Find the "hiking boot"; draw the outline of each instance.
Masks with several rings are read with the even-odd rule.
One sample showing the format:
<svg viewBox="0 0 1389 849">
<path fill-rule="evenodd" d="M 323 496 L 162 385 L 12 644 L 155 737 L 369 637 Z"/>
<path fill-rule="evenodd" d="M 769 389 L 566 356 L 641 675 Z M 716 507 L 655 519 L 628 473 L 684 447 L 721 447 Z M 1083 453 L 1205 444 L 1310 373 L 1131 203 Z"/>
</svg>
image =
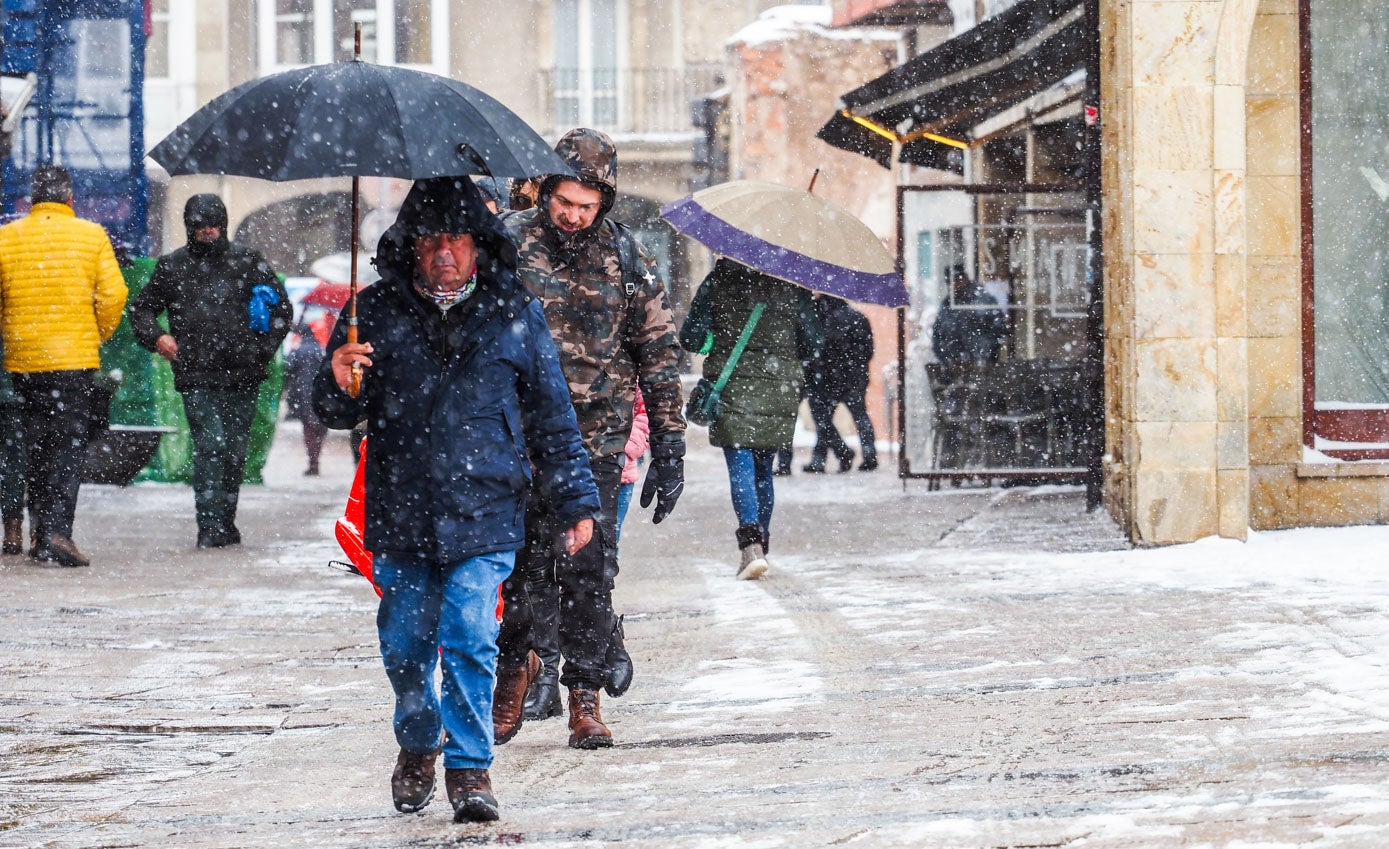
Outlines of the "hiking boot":
<svg viewBox="0 0 1389 849">
<path fill-rule="evenodd" d="M 499 807 L 493 793 L 488 770 L 476 768 L 445 769 L 446 788 L 450 802 L 454 810 L 454 822 L 491 822 L 499 819 Z"/>
<path fill-rule="evenodd" d="M 544 667 L 529 689 L 523 707 L 523 720 L 539 721 L 564 715 L 564 708 L 559 694 L 558 671 Z"/>
<path fill-rule="evenodd" d="M 521 727 L 524 718 L 523 707 L 527 690 L 530 684 L 540 673 L 542 664 L 536 652 L 532 651 L 527 654 L 526 663 L 518 667 L 498 667 L 493 700 L 492 717 L 494 728 L 494 742 L 498 745 L 506 743 L 514 737 Z"/>
<path fill-rule="evenodd" d="M 594 690 L 570 689 L 568 702 L 570 735 L 568 743 L 569 747 L 588 750 L 611 747 L 613 742 L 611 733 L 601 719 L 599 693 Z"/>
<path fill-rule="evenodd" d="M 767 572 L 769 565 L 766 559 L 764 543 L 764 535 L 760 526 L 755 524 L 738 527 L 735 533 L 741 555 L 741 562 L 736 574 L 737 580 L 756 580 Z"/>
<path fill-rule="evenodd" d="M 397 810 L 403 813 L 411 813 L 421 810 L 430 803 L 435 789 L 435 761 L 442 747 L 423 753 L 413 753 L 401 748 L 391 779 L 393 801 Z"/>
<path fill-rule="evenodd" d="M 39 562 L 54 562 L 61 566 L 71 568 L 86 567 L 90 565 L 90 561 L 81 554 L 70 539 L 53 533 L 29 551 L 29 557 Z"/>
<path fill-rule="evenodd" d="M 4 519 L 4 528 L 3 547 L 0 547 L 0 554 L 8 556 L 19 555 L 23 553 L 23 534 L 22 529 L 23 521 L 22 517 L 13 519 Z"/>
</svg>

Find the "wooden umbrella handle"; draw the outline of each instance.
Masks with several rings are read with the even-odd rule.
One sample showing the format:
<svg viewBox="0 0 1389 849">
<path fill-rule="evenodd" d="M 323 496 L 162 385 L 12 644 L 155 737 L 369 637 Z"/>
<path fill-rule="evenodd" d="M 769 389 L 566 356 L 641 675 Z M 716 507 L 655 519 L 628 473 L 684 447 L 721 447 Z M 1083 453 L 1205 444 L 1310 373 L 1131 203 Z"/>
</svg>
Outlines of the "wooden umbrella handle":
<svg viewBox="0 0 1389 849">
<path fill-rule="evenodd" d="M 350 381 L 346 393 L 352 398 L 359 397 L 362 386 L 363 371 L 359 364 L 351 365 Z M 355 316 L 349 318 L 349 325 L 347 329 L 347 344 L 357 344 L 357 329 Z"/>
<path fill-rule="evenodd" d="M 352 178 L 350 260 L 350 271 L 347 340 L 348 344 L 356 344 L 358 340 L 357 297 L 357 267 L 359 215 L 358 214 L 359 179 L 355 174 Z M 361 366 L 355 363 L 351 368 L 350 380 L 348 390 L 349 397 L 356 399 L 360 395 L 363 375 Z M 355 30 L 360 41 L 360 23 Z"/>
</svg>

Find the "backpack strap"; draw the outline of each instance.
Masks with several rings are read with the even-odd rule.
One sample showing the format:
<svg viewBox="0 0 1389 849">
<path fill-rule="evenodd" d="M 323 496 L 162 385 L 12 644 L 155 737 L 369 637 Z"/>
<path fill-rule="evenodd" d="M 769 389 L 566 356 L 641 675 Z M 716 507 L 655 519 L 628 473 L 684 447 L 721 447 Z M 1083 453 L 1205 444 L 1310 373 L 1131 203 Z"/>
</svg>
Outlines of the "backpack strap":
<svg viewBox="0 0 1389 849">
<path fill-rule="evenodd" d="M 641 257 L 635 235 L 629 226 L 609 218 L 605 220 L 617 238 L 620 268 L 626 298 L 625 313 L 623 319 L 622 346 L 629 346 L 634 335 L 636 315 L 639 311 L 636 300 L 642 281 L 651 282 L 651 275 Z M 629 354 L 635 364 L 637 358 L 629 348 Z"/>
<path fill-rule="evenodd" d="M 636 242 L 636 238 L 629 226 L 611 219 L 606 219 L 618 240 L 619 260 L 625 292 L 630 305 L 639 287 L 638 280 L 647 276 Z"/>
</svg>

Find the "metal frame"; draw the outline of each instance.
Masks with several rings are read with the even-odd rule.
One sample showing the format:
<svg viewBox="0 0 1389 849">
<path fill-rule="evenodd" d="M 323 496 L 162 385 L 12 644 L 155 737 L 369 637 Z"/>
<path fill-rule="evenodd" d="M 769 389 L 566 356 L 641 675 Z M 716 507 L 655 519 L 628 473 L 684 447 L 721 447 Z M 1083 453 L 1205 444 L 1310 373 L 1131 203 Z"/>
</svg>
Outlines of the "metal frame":
<svg viewBox="0 0 1389 849">
<path fill-rule="evenodd" d="M 1027 469 L 1006 468 L 988 469 L 912 471 L 907 454 L 907 356 L 906 307 L 897 310 L 897 405 L 898 475 L 904 482 L 909 479 L 928 480 L 934 485 L 942 481 L 956 483 L 972 480 L 998 481 L 1013 480 L 1085 481 L 1092 509 L 1098 505 L 1102 478 L 1097 476 L 1099 459 L 1092 444 L 1085 454 L 1093 460 L 1085 466 Z M 897 187 L 897 271 L 903 276 L 906 272 L 906 249 L 905 206 L 908 193 L 945 192 L 961 192 L 967 194 L 1040 194 L 1075 193 L 1084 190 L 1084 186 L 1052 184 L 1009 183 L 1005 184 L 949 184 Z M 1102 362 L 1095 354 L 1096 339 L 1102 346 L 1103 328 L 1096 338 L 1093 325 L 1096 314 L 1102 316 L 1102 299 L 1098 314 L 1095 301 L 1101 297 L 1093 270 L 1096 261 L 1093 244 L 1097 228 L 1091 226 L 1091 303 L 1088 310 L 1087 333 L 1087 355 L 1081 359 Z M 1094 399 L 1103 397 L 1103 370 L 1095 369 L 1095 382 L 1100 385 L 1090 387 L 1091 403 L 1086 405 L 1093 417 L 1086 429 L 1092 433 L 1095 427 L 1102 427 L 1104 420 L 1102 405 L 1097 409 Z M 1102 455 L 1103 439 L 1098 444 Z"/>
<path fill-rule="evenodd" d="M 144 167 L 144 123 L 143 94 L 145 41 L 144 0 L 55 0 L 37 5 L 23 0 L 4 0 L 4 55 L 0 59 L 0 71 L 7 73 L 37 72 L 40 86 L 16 135 L 15 151 L 22 148 L 26 128 L 32 127 L 36 150 L 29 151 L 36 165 L 65 164 L 55 160 L 55 127 L 58 121 L 74 119 L 73 105 L 58 102 L 51 69 L 67 46 L 60 39 L 64 23 L 77 19 L 124 20 L 130 28 L 130 75 L 128 169 L 72 169 L 80 212 L 106 226 L 112 234 L 142 252 L 148 250 L 148 204 L 149 186 Z M 26 204 L 32 170 L 8 158 L 3 164 L 3 203 L 5 212 L 12 215 Z"/>
</svg>

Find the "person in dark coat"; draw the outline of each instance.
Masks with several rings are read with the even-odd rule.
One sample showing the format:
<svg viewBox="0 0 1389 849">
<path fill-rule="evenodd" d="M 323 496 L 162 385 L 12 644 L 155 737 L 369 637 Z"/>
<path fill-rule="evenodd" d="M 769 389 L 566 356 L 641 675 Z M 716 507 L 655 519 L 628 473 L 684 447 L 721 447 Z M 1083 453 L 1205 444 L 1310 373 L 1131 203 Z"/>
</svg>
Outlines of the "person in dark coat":
<svg viewBox="0 0 1389 849">
<path fill-rule="evenodd" d="M 970 278 L 963 266 L 953 266 L 951 273 L 951 292 L 942 302 L 932 328 L 932 348 L 937 360 L 949 370 L 971 365 L 985 365 L 998 363 L 1007 331 L 1006 318 L 996 299 L 979 284 Z"/>
<path fill-rule="evenodd" d="M 296 332 L 297 344 L 285 359 L 285 390 L 284 395 L 289 416 L 300 420 L 308 464 L 304 473 L 307 477 L 320 475 L 320 458 L 326 435 L 327 428 L 314 411 L 312 405 L 312 389 L 314 380 L 326 354 L 325 344 L 332 326 L 332 316 L 326 315 L 315 322 L 301 320 Z"/>
<path fill-rule="evenodd" d="M 23 520 L 25 505 L 25 456 L 23 445 L 22 401 L 14 391 L 9 372 L 0 369 L 0 514 L 3 518 L 4 534 L 0 555 L 18 555 L 23 553 Z M 0 352 L 0 362 L 4 358 Z"/>
<path fill-rule="evenodd" d="M 432 799 L 436 757 L 443 751 L 446 787 L 457 821 L 491 821 L 499 816 L 488 773 L 493 757 L 492 697 L 496 679 L 498 586 L 509 576 L 525 539 L 524 512 L 532 482 L 553 504 L 570 555 L 589 544 L 600 506 L 568 389 L 541 305 L 517 280 L 517 250 L 468 177 L 417 180 L 378 248 L 376 264 L 383 278 L 358 297 L 359 343 L 346 343 L 349 321 L 338 321 L 314 387 L 314 409 L 329 427 L 345 429 L 366 420 L 364 542 L 373 555 L 374 580 L 382 594 L 377 620 L 384 665 L 396 696 L 394 728 L 400 751 L 392 778 L 393 803 L 404 813 L 421 809 Z M 348 394 L 354 364 L 364 369 L 359 397 Z M 441 655 L 444 681 L 441 698 L 433 679 Z"/>
<path fill-rule="evenodd" d="M 766 305 L 721 395 L 721 414 L 709 424 L 709 441 L 724 450 L 737 526 L 735 534 L 741 557 L 737 578 L 755 580 L 767 572 L 770 523 L 774 504 L 773 465 L 777 451 L 791 447 L 803 378 L 802 362 L 814 357 L 822 342 L 818 318 L 809 291 L 726 258 L 720 259 L 694 295 L 688 316 L 680 331 L 680 344 L 691 352 L 706 353 L 702 376 L 712 383 L 718 379 L 758 302 Z"/>
<path fill-rule="evenodd" d="M 838 461 L 840 472 L 846 472 L 852 467 L 854 453 L 835 427 L 833 417 L 838 404 L 844 404 L 853 416 L 864 458 L 858 469 L 871 472 L 878 466 L 873 425 L 867 411 L 865 398 L 869 377 L 869 365 L 874 349 L 872 330 L 866 317 L 843 300 L 829 295 L 817 295 L 815 299 L 824 339 L 820 354 L 806 364 L 806 394 L 816 430 L 816 441 L 810 461 L 802 470 L 809 473 L 823 473 L 829 452 L 833 452 Z"/>
<path fill-rule="evenodd" d="M 241 544 L 235 518 L 257 398 L 269 366 L 289 330 L 293 313 L 285 288 L 259 252 L 227 239 L 227 208 L 216 194 L 196 194 L 186 202 L 184 215 L 188 244 L 160 258 L 150 279 L 127 311 L 137 343 L 170 361 L 176 390 L 181 394 L 193 444 L 193 480 L 199 549 Z M 168 314 L 168 331 L 157 322 L 160 314 Z"/>
</svg>

